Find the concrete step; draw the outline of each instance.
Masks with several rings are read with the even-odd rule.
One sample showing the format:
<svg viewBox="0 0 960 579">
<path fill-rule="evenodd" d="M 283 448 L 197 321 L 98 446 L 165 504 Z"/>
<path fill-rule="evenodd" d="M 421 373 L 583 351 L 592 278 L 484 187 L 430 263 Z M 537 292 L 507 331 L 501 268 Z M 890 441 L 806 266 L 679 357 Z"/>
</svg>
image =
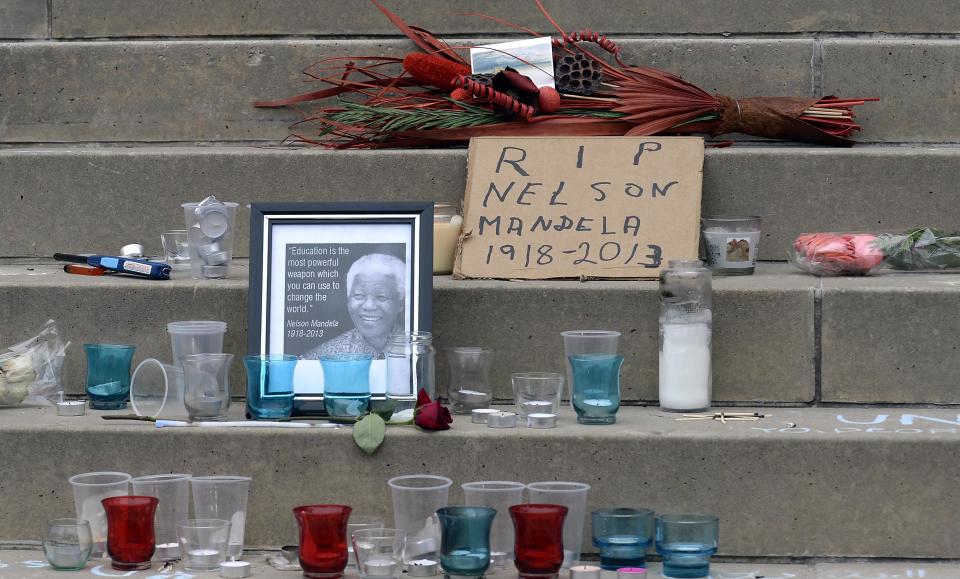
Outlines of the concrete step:
<svg viewBox="0 0 960 579">
<path fill-rule="evenodd" d="M 450 504 L 462 501 L 459 483 L 480 480 L 566 480 L 590 483 L 589 507 L 632 505 L 649 507 L 659 512 L 709 512 L 721 518 L 720 555 L 735 557 L 836 557 L 954 558 L 960 523 L 950 505 L 960 468 L 955 458 L 960 446 L 960 418 L 955 411 L 924 409 L 760 409 L 769 416 L 757 422 L 681 421 L 656 409 L 623 408 L 615 426 L 581 426 L 565 411 L 556 429 L 493 429 L 458 418 L 448 432 L 426 434 L 410 427 L 389 427 L 385 443 L 374 456 L 367 456 L 353 443 L 350 429 L 156 429 L 148 423 L 104 421 L 95 413 L 79 418 L 56 417 L 51 409 L 0 409 L 0 441 L 5 465 L 0 474 L 5 500 L 0 503 L 0 540 L 36 538 L 41 521 L 73 512 L 69 475 L 96 470 L 119 470 L 136 475 L 169 472 L 240 474 L 253 476 L 246 527 L 247 547 L 274 547 L 295 542 L 290 507 L 312 503 L 347 503 L 359 513 L 391 517 L 387 478 L 412 473 L 448 474 L 454 481 Z"/>
<path fill-rule="evenodd" d="M 89 148 L 75 146 L 0 149 L 0 198 L 7 201 L 0 215 L 0 257 L 47 257 L 59 251 L 112 253 L 125 243 L 138 242 L 159 253 L 159 231 L 183 227 L 182 202 L 195 201 L 210 193 L 245 204 L 257 201 L 339 201 L 414 200 L 461 201 L 466 180 L 466 150 L 340 151 L 238 147 L 165 147 L 157 146 Z M 704 168 L 703 213 L 762 215 L 764 235 L 759 254 L 763 260 L 785 260 L 787 248 L 799 232 L 840 229 L 897 231 L 919 225 L 954 227 L 960 220 L 955 185 L 960 179 L 960 148 L 865 146 L 847 150 L 804 147 L 765 147 L 737 145 L 727 149 L 708 149 Z M 237 255 L 248 256 L 248 214 L 243 210 L 234 247 Z M 37 224 L 53 224 L 39 233 Z"/>
<path fill-rule="evenodd" d="M 720 6 L 707 0 L 699 0 L 678 5 L 647 0 L 604 0 L 584 9 L 582 4 L 571 0 L 556 0 L 546 3 L 553 16 L 569 30 L 591 28 L 607 34 L 644 33 L 716 34 L 721 33 L 812 33 L 824 31 L 906 33 L 955 32 L 960 24 L 952 5 L 944 0 L 925 2 L 923 10 L 911 9 L 896 0 L 857 0 L 840 4 L 819 0 L 798 4 L 790 1 L 738 0 Z M 146 0 L 52 0 L 52 34 L 57 37 L 274 35 L 369 35 L 396 34 L 396 29 L 366 0 L 347 0 L 340 2 L 225 0 L 210 0 L 200 3 L 187 0 L 170 0 L 166 9 Z M 456 3 L 396 0 L 383 2 L 413 24 L 419 24 L 436 33 L 451 34 L 510 31 L 485 20 L 463 16 L 457 13 L 484 12 L 545 32 L 553 32 L 532 1 L 490 3 L 480 0 L 460 0 Z M 14 6 L 36 4 L 31 0 L 12 0 Z"/>
</svg>

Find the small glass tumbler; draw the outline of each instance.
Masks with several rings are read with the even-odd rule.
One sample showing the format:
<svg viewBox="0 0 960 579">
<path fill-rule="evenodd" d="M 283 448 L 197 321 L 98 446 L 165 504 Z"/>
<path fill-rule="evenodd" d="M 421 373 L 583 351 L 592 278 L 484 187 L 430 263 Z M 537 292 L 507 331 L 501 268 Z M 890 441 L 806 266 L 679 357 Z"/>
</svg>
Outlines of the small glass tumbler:
<svg viewBox="0 0 960 579">
<path fill-rule="evenodd" d="M 655 532 L 656 548 L 663 561 L 663 575 L 668 577 L 685 578 L 707 577 L 709 573 L 709 559 L 717 551 L 718 545 L 719 520 L 717 516 L 694 514 L 666 514 L 656 516 Z"/>
<path fill-rule="evenodd" d="M 553 372 L 528 372 L 511 374 L 511 379 L 516 409 L 521 418 L 526 418 L 529 414 L 542 413 L 559 414 L 560 404 L 564 381 L 563 375 Z"/>
<path fill-rule="evenodd" d="M 433 273 L 443 275 L 452 273 L 454 265 L 456 250 L 462 228 L 463 220 L 457 205 L 446 203 L 434 203 L 433 246 Z"/>
<path fill-rule="evenodd" d="M 494 350 L 488 348 L 472 347 L 460 347 L 447 350 L 447 355 L 450 376 L 448 386 L 448 394 L 453 412 L 457 414 L 469 414 L 475 409 L 489 407 L 493 397 L 493 391 L 490 379 L 490 371 L 494 355 Z"/>
<path fill-rule="evenodd" d="M 162 474 L 137 477 L 131 480 L 134 495 L 156 497 L 159 501 L 154 524 L 157 546 L 154 559 L 164 561 L 180 560 L 180 554 L 176 528 L 176 522 L 187 519 L 189 515 L 190 474 Z"/>
<path fill-rule="evenodd" d="M 93 472 L 71 476 L 69 482 L 73 491 L 77 519 L 88 521 L 90 525 L 94 544 L 91 557 L 102 557 L 106 551 L 107 529 L 107 517 L 101 501 L 107 497 L 125 496 L 129 495 L 129 482 L 132 477 L 128 473 L 114 472 Z"/>
<path fill-rule="evenodd" d="M 399 579 L 403 572 L 403 555 L 406 543 L 406 532 L 400 529 L 381 528 L 359 529 L 351 533 L 351 539 L 352 549 L 361 579 Z"/>
<path fill-rule="evenodd" d="M 382 518 L 373 516 L 357 515 L 351 513 L 347 528 L 348 538 L 354 533 L 362 530 L 375 529 L 381 529 L 386 526 Z M 354 551 L 352 543 L 348 541 L 348 555 L 350 559 L 347 564 L 351 566 L 352 556 Z"/>
<path fill-rule="evenodd" d="M 585 483 L 571 482 L 556 482 L 551 481 L 530 483 L 527 487 L 530 503 L 562 505 L 568 509 L 563 525 L 563 568 L 568 568 L 574 565 L 579 561 L 586 515 L 587 497 L 591 486 Z"/>
<path fill-rule="evenodd" d="M 654 531 L 654 511 L 647 509 L 625 508 L 608 508 L 593 511 L 592 516 L 593 544 L 599 551 L 601 567 L 607 570 L 616 570 L 627 567 L 645 567 L 646 553 L 653 541 Z"/>
<path fill-rule="evenodd" d="M 566 369 L 567 384 L 572 388 L 573 382 L 573 371 L 568 358 L 573 355 L 586 354 L 617 354 L 620 332 L 604 330 L 574 330 L 561 332 L 564 342 L 564 365 Z"/>
<path fill-rule="evenodd" d="M 129 394 L 132 357 L 135 351 L 135 346 L 110 344 L 84 344 L 87 360 L 86 391 L 91 409 L 100 410 L 116 410 L 126 408 L 126 401 Z"/>
<path fill-rule="evenodd" d="M 706 263 L 716 275 L 750 275 L 754 273 L 761 230 L 761 218 L 757 216 L 718 216 L 701 218 L 702 233 L 705 249 Z"/>
<path fill-rule="evenodd" d="M 107 543 L 107 551 L 114 569 L 126 571 L 148 569 L 156 546 L 154 527 L 155 514 L 159 501 L 156 497 L 134 496 L 121 496 L 103 499 L 102 503 L 106 512 L 108 524 Z"/>
<path fill-rule="evenodd" d="M 161 233 L 161 241 L 165 256 L 165 261 L 173 270 L 184 269 L 189 269 L 190 265 L 190 254 L 188 236 L 187 230 L 172 230 Z"/>
<path fill-rule="evenodd" d="M 566 558 L 564 546 L 564 531 L 568 508 L 561 505 L 533 503 L 509 507 L 509 511 L 515 530 L 514 562 L 521 579 L 549 579 L 557 577 Z"/>
<path fill-rule="evenodd" d="M 482 506 L 494 508 L 497 513 L 492 524 L 490 542 L 492 560 L 496 566 L 513 559 L 514 532 L 513 525 L 508 515 L 509 507 L 523 503 L 523 495 L 526 485 L 518 482 L 504 481 L 480 481 L 461 484 L 467 506 Z"/>
<path fill-rule="evenodd" d="M 456 506 L 438 509 L 437 514 L 441 528 L 441 566 L 447 577 L 482 577 L 490 565 L 490 533 L 496 510 L 488 507 L 472 506 Z"/>
<path fill-rule="evenodd" d="M 369 375 L 372 362 L 372 354 L 333 354 L 320 357 L 324 382 L 324 406 L 328 416 L 347 418 L 360 416 L 369 409 L 371 396 Z"/>
<path fill-rule="evenodd" d="M 185 386 L 184 403 L 191 421 L 221 421 L 226 420 L 230 402 L 229 373 L 234 356 L 230 354 L 203 353 L 184 356 L 181 360 L 183 365 Z"/>
<path fill-rule="evenodd" d="M 70 518 L 48 520 L 43 535 L 43 548 L 46 559 L 54 569 L 64 571 L 79 570 L 84 568 L 91 555 L 93 548 L 93 542 L 91 528 L 88 521 Z"/>
<path fill-rule="evenodd" d="M 299 561 L 302 568 L 304 577 L 320 579 L 333 579 L 341 577 L 348 561 L 347 538 L 347 525 L 352 508 L 348 506 L 327 504 L 325 505 L 307 505 L 294 508 L 293 512 L 300 528 L 299 543 Z"/>
<path fill-rule="evenodd" d="M 228 559 L 228 543 L 231 533 L 231 524 L 229 520 L 219 519 L 186 519 L 176 523 L 177 535 L 184 568 L 189 571 L 210 571 L 218 569 L 220 564 Z"/>
<path fill-rule="evenodd" d="M 250 355 L 243 358 L 247 374 L 247 410 L 251 418 L 267 420 L 288 417 L 292 412 L 294 400 L 293 378 L 298 359 L 292 355 Z"/>
<path fill-rule="evenodd" d="M 224 519 L 230 522 L 229 541 L 227 547 L 227 557 L 238 558 L 242 555 L 247 507 L 251 478 L 242 476 L 203 476 L 191 478 L 191 486 L 195 516 L 204 519 Z"/>
<path fill-rule="evenodd" d="M 436 511 L 448 504 L 449 489 L 453 481 L 447 477 L 428 475 L 406 475 L 392 478 L 388 482 L 391 492 L 396 528 L 405 530 L 407 534 L 407 544 L 404 557 L 406 562 L 423 559 L 439 562 L 440 532 Z"/>
<path fill-rule="evenodd" d="M 572 388 L 573 394 L 572 399 L 578 422 L 582 424 L 614 424 L 620 404 L 620 371 L 624 358 L 620 355 L 596 354 L 583 354 L 570 356 L 570 363 L 573 370 L 574 380 Z"/>
<path fill-rule="evenodd" d="M 392 334 L 384 352 L 386 365 L 386 398 L 392 404 L 395 414 L 409 411 L 411 417 L 416 404 L 419 391 L 424 389 L 431 399 L 436 399 L 435 349 L 432 343 L 433 337 L 429 331 Z"/>
</svg>

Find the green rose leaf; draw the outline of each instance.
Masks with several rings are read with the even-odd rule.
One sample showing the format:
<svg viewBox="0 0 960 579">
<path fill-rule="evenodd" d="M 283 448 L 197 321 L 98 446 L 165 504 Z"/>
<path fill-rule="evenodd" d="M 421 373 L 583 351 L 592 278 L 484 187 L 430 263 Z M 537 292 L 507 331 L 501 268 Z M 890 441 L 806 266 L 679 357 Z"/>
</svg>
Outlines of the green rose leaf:
<svg viewBox="0 0 960 579">
<path fill-rule="evenodd" d="M 357 445 L 368 454 L 373 455 L 383 442 L 385 437 L 386 429 L 385 423 L 382 417 L 376 414 L 367 414 L 354 424 L 353 431 L 353 437 Z"/>
</svg>

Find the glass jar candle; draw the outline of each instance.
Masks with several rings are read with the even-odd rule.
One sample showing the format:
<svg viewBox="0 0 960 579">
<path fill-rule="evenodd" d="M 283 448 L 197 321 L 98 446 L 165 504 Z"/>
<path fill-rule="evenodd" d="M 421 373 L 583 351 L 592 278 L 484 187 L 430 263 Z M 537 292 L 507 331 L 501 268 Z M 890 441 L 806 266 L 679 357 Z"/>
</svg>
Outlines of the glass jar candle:
<svg viewBox="0 0 960 579">
<path fill-rule="evenodd" d="M 712 379 L 711 370 L 712 295 L 712 273 L 698 260 L 671 260 L 660 276 L 660 341 L 659 364 L 659 399 L 661 408 L 668 411 L 687 412 L 698 412 L 710 408 Z"/>
<path fill-rule="evenodd" d="M 463 220 L 456 205 L 447 203 L 434 203 L 433 255 L 433 273 L 443 275 L 452 273 L 454 264 L 456 249 L 463 223 Z"/>
<path fill-rule="evenodd" d="M 421 389 L 425 390 L 432 400 L 436 397 L 435 372 L 435 349 L 432 343 L 432 334 L 428 332 L 410 332 L 391 335 L 384 353 L 386 364 L 386 398 L 392 405 L 394 413 L 412 411 L 415 407 L 418 393 Z"/>
<path fill-rule="evenodd" d="M 705 248 L 706 262 L 716 275 L 749 275 L 754 274 L 761 229 L 761 218 L 757 216 L 738 217 L 730 216 L 702 217 L 702 234 Z"/>
</svg>

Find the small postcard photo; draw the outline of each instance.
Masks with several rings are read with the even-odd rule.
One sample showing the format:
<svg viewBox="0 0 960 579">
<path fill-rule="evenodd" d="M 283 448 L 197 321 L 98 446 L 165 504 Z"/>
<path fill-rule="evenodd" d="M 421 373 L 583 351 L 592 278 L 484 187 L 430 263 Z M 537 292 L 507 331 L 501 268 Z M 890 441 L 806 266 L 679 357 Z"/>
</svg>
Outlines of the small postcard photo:
<svg viewBox="0 0 960 579">
<path fill-rule="evenodd" d="M 509 67 L 528 77 L 539 87 L 548 86 L 555 89 L 553 73 L 554 69 L 551 37 L 539 37 L 529 39 L 479 46 L 471 49 L 471 65 L 473 74 L 494 74 Z"/>
</svg>

